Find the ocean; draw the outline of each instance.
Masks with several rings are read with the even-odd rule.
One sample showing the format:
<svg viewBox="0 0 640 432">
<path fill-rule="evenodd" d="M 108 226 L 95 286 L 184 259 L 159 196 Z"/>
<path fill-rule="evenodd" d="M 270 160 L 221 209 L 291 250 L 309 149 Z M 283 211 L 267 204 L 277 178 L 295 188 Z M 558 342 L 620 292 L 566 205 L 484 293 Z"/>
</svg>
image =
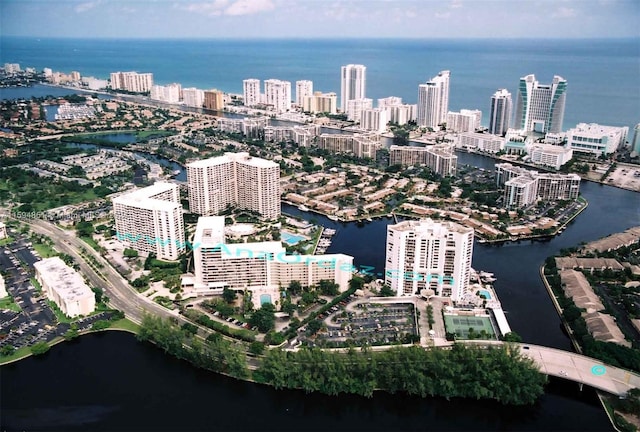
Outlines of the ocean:
<svg viewBox="0 0 640 432">
<path fill-rule="evenodd" d="M 154 73 L 154 81 L 159 84 L 181 83 L 183 87 L 216 88 L 231 93 L 242 93 L 242 80 L 248 78 L 268 79 L 273 78 L 291 81 L 294 94 L 296 80 L 313 80 L 315 90 L 340 93 L 340 66 L 351 63 L 364 64 L 367 68 L 366 96 L 375 99 L 391 96 L 402 96 L 404 103 L 416 103 L 419 84 L 425 82 L 442 70 L 451 70 L 449 110 L 456 111 L 463 109 L 479 109 L 483 111 L 483 124 L 488 125 L 491 94 L 501 88 L 509 89 L 515 102 L 519 77 L 534 73 L 540 83 L 550 83 L 556 74 L 568 80 L 567 100 L 564 121 L 565 130 L 581 122 L 631 127 L 640 122 L 640 39 L 538 40 L 507 40 L 485 39 L 476 40 L 346 39 L 174 40 L 45 39 L 1 37 L 0 63 L 20 63 L 21 67 L 49 68 L 67 73 L 75 69 L 85 76 L 108 78 L 110 72 L 131 70 Z"/>
</svg>

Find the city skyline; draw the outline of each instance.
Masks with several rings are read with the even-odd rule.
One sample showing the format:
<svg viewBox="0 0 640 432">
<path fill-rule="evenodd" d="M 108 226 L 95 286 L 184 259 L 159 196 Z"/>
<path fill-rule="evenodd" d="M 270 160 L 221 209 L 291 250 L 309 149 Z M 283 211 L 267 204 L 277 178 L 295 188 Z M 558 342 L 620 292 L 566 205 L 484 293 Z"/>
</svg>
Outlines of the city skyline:
<svg viewBox="0 0 640 432">
<path fill-rule="evenodd" d="M 386 1 L 337 1 L 329 3 L 311 0 L 225 0 L 178 2 L 163 0 L 121 0 L 117 1 L 89 0 L 67 0 L 59 2 L 5 0 L 0 5 L 0 22 L 4 36 L 119 38 L 381 38 L 591 38 L 639 37 L 636 22 L 640 14 L 640 3 L 630 0 L 568 0 L 557 2 L 549 0 L 512 2 L 506 1 L 435 0 L 423 1 L 410 0 Z"/>
</svg>

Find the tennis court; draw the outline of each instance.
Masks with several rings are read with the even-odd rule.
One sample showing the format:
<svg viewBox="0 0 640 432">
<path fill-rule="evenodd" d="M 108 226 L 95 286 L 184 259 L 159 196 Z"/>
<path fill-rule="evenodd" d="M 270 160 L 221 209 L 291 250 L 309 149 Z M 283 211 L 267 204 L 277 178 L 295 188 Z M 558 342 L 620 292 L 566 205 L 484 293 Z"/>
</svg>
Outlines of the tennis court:
<svg viewBox="0 0 640 432">
<path fill-rule="evenodd" d="M 458 338 L 465 339 L 469 339 L 469 329 L 473 328 L 474 333 L 478 334 L 483 330 L 489 335 L 491 339 L 495 339 L 495 332 L 491 323 L 491 319 L 487 316 L 471 316 L 449 315 L 445 314 L 444 317 L 446 331 L 450 333 L 456 333 Z"/>
</svg>

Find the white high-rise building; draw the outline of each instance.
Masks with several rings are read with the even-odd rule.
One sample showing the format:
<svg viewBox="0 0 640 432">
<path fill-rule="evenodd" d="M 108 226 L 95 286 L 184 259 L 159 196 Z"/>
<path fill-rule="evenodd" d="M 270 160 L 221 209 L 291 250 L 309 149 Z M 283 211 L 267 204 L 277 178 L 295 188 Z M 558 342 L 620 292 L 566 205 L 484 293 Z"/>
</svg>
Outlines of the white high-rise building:
<svg viewBox="0 0 640 432">
<path fill-rule="evenodd" d="M 15 74 L 21 71 L 20 65 L 17 63 L 5 63 L 4 66 L 4 70 L 6 74 Z"/>
<path fill-rule="evenodd" d="M 346 112 L 348 101 L 355 99 L 364 99 L 366 96 L 366 68 L 364 65 L 354 64 L 351 64 L 341 67 L 341 111 Z"/>
<path fill-rule="evenodd" d="M 361 118 L 361 114 L 363 110 L 369 109 L 373 109 L 373 100 L 368 98 L 362 99 L 353 99 L 348 101 L 346 111 L 348 120 L 356 122 L 360 122 Z"/>
<path fill-rule="evenodd" d="M 427 83 L 419 85 L 417 113 L 417 124 L 420 126 L 438 129 L 439 125 L 446 122 L 448 109 L 449 91 L 450 71 L 445 70 L 441 72 Z"/>
<path fill-rule="evenodd" d="M 371 131 L 382 132 L 386 131 L 389 120 L 389 116 L 388 111 L 384 108 L 371 108 L 361 110 L 360 117 L 361 128 L 365 130 Z"/>
<path fill-rule="evenodd" d="M 208 159 L 193 162 L 187 165 L 187 175 L 190 212 L 201 215 L 216 215 L 230 206 L 254 211 L 269 219 L 277 219 L 280 215 L 280 166 L 275 162 L 251 156 L 247 153 L 225 153 L 225 155 Z"/>
<path fill-rule="evenodd" d="M 300 80 L 296 82 L 296 105 L 302 107 L 304 103 L 304 97 L 308 97 L 313 95 L 313 82 L 308 80 Z"/>
<path fill-rule="evenodd" d="M 620 127 L 606 126 L 593 123 L 589 124 L 583 123 L 579 123 L 575 128 L 569 129 L 566 133 L 567 145 L 571 147 L 574 151 L 585 153 L 590 153 L 597 156 L 613 153 L 626 143 L 628 132 L 628 127 Z"/>
<path fill-rule="evenodd" d="M 631 144 L 631 149 L 632 157 L 635 156 L 640 156 L 640 123 L 638 123 L 634 128 L 634 133 Z"/>
<path fill-rule="evenodd" d="M 458 112 L 448 112 L 447 117 L 447 129 L 456 133 L 473 132 L 480 128 L 482 113 L 480 110 L 471 110 L 463 109 Z"/>
<path fill-rule="evenodd" d="M 265 89 L 265 103 L 268 105 L 272 105 L 277 113 L 288 112 L 291 108 L 291 83 L 288 81 L 283 81 L 275 79 L 270 79 L 264 81 Z"/>
<path fill-rule="evenodd" d="M 500 89 L 491 97 L 491 107 L 489 127 L 488 133 L 496 135 L 505 135 L 510 126 L 512 107 L 512 100 L 511 93 L 504 89 Z"/>
<path fill-rule="evenodd" d="M 154 253 L 159 260 L 177 260 L 185 248 L 184 238 L 185 240 L 184 224 L 178 186 L 171 183 L 158 182 L 153 185 L 116 197 L 113 201 L 116 236 L 126 247 L 145 253 Z"/>
<path fill-rule="evenodd" d="M 562 131 L 566 96 L 567 81 L 559 76 L 554 76 L 552 84 L 541 84 L 535 79 L 535 75 L 531 74 L 520 79 L 516 108 L 514 127 L 523 131 L 550 132 L 557 133 Z"/>
<path fill-rule="evenodd" d="M 165 86 L 155 85 L 151 87 L 150 95 L 150 99 L 155 100 L 161 101 L 169 103 L 178 103 L 181 98 L 182 89 L 180 83 L 173 83 Z"/>
<path fill-rule="evenodd" d="M 183 102 L 185 106 L 193 107 L 202 108 L 204 101 L 204 90 L 199 89 L 192 87 L 188 88 L 184 88 L 182 91 L 183 95 Z"/>
<path fill-rule="evenodd" d="M 136 93 L 143 93 L 150 92 L 153 85 L 153 73 L 139 73 L 132 71 L 130 72 L 115 72 L 110 74 L 110 85 L 112 90 L 123 90 Z"/>
<path fill-rule="evenodd" d="M 401 97 L 389 96 L 391 97 L 384 98 L 380 98 L 377 100 L 378 108 L 386 108 L 388 107 L 402 105 L 402 99 Z"/>
<path fill-rule="evenodd" d="M 388 113 L 388 121 L 402 126 L 410 121 L 416 120 L 416 111 L 417 105 L 402 104 L 402 98 L 392 96 L 390 97 L 378 99 L 378 108 L 386 109 Z"/>
<path fill-rule="evenodd" d="M 314 255 L 286 255 L 286 249 L 277 241 L 225 244 L 224 230 L 225 218 L 221 216 L 199 217 L 194 238 L 194 258 L 195 278 L 193 287 L 197 295 L 221 294 L 225 287 L 235 290 L 250 290 L 254 306 L 258 307 L 267 302 L 274 303 L 279 299 L 281 287 L 287 287 L 291 281 L 298 281 L 305 287 L 317 284 L 322 280 L 328 280 L 337 284 L 341 292 L 346 291 L 354 270 L 353 257 L 342 254 Z"/>
<path fill-rule="evenodd" d="M 260 80 L 256 79 L 244 79 L 243 82 L 243 88 L 244 106 L 254 106 L 260 104 L 261 100 L 260 87 Z"/>
<path fill-rule="evenodd" d="M 474 230 L 452 222 L 437 222 L 430 219 L 417 221 L 404 221 L 387 227 L 385 275 L 385 283 L 399 296 L 411 296 L 421 294 L 423 290 L 433 290 L 435 295 L 449 297 L 455 302 L 459 302 L 463 297 L 469 284 L 473 249 Z"/>
</svg>

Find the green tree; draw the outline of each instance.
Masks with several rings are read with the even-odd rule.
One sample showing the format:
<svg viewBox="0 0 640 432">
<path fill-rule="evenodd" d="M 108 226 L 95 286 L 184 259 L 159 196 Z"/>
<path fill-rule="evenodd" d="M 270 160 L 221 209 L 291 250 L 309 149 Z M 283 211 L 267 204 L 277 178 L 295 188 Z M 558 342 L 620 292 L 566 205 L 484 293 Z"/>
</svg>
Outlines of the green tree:
<svg viewBox="0 0 640 432">
<path fill-rule="evenodd" d="M 265 349 L 265 345 L 263 343 L 256 341 L 255 341 L 250 344 L 249 351 L 250 352 L 255 355 L 261 355 L 263 354 Z"/>
<path fill-rule="evenodd" d="M 95 322 L 92 325 L 91 329 L 95 331 L 102 330 L 109 328 L 111 324 L 110 321 L 104 320 L 99 320 Z"/>
<path fill-rule="evenodd" d="M 139 255 L 138 251 L 129 248 L 125 248 L 123 252 L 124 257 L 129 258 L 137 258 Z"/>
<path fill-rule="evenodd" d="M 224 287 L 222 297 L 223 295 L 223 299 L 226 303 L 231 304 L 235 301 L 236 297 L 236 292 L 228 287 Z"/>
<path fill-rule="evenodd" d="M 46 342 L 37 342 L 37 343 L 31 346 L 30 349 L 31 353 L 36 356 L 44 354 L 49 351 L 50 347 L 49 346 Z"/>
<path fill-rule="evenodd" d="M 90 237 L 92 236 L 94 232 L 94 228 L 91 222 L 86 221 L 82 220 L 76 224 L 76 230 L 78 234 L 79 237 Z"/>
<path fill-rule="evenodd" d="M 321 321 L 317 319 L 310 321 L 307 325 L 307 329 L 306 331 L 309 336 L 315 335 L 324 325 L 322 321 Z"/>
<path fill-rule="evenodd" d="M 9 356 L 15 352 L 15 348 L 11 345 L 4 345 L 0 350 L 0 355 L 3 356 Z"/>
<path fill-rule="evenodd" d="M 513 331 L 510 332 L 504 335 L 503 340 L 503 341 L 508 342 L 514 342 L 518 343 L 522 342 L 522 340 L 521 336 L 517 333 Z"/>
<path fill-rule="evenodd" d="M 287 290 L 292 295 L 298 295 L 302 290 L 302 286 L 300 282 L 301 281 L 294 280 L 289 283 Z"/>
<path fill-rule="evenodd" d="M 79 331 L 78 333 L 77 325 L 73 324 L 70 329 L 65 332 L 63 336 L 65 340 L 69 341 L 75 339 L 79 336 Z"/>
<path fill-rule="evenodd" d="M 389 286 L 385 284 L 380 290 L 380 295 L 386 297 L 391 297 L 396 295 L 396 294 Z"/>
<path fill-rule="evenodd" d="M 266 304 L 262 304 L 261 308 L 254 312 L 249 320 L 249 324 L 252 326 L 256 326 L 260 332 L 266 333 L 267 332 L 275 327 L 275 308 L 273 304 L 269 303 L 264 303 Z"/>
</svg>

